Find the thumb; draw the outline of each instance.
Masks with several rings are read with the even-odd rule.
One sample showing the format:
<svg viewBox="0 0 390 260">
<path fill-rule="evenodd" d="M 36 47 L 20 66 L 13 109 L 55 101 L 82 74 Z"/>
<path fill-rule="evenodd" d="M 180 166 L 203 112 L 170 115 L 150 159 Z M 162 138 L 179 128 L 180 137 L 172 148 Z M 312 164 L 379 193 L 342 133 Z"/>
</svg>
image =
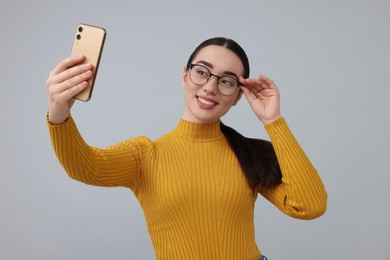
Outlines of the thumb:
<svg viewBox="0 0 390 260">
<path fill-rule="evenodd" d="M 250 104 L 252 102 L 255 100 L 256 100 L 256 98 L 252 92 L 246 87 L 245 86 L 241 86 L 242 91 L 243 91 L 245 96 Z"/>
<path fill-rule="evenodd" d="M 73 98 L 69 101 L 69 109 L 71 109 L 76 100 L 77 99 Z"/>
</svg>

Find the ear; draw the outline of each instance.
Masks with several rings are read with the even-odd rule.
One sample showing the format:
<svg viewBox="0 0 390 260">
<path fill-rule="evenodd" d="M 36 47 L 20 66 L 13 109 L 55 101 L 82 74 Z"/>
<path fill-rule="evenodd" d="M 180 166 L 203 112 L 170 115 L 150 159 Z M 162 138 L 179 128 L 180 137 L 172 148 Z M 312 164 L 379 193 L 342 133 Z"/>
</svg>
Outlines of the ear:
<svg viewBox="0 0 390 260">
<path fill-rule="evenodd" d="M 243 94 L 243 91 L 240 89 L 238 94 L 233 104 L 233 106 L 235 106 L 241 98 Z"/>
<path fill-rule="evenodd" d="M 188 72 L 186 67 L 183 68 L 182 77 L 182 85 L 184 89 L 185 84 L 186 84 Z"/>
</svg>

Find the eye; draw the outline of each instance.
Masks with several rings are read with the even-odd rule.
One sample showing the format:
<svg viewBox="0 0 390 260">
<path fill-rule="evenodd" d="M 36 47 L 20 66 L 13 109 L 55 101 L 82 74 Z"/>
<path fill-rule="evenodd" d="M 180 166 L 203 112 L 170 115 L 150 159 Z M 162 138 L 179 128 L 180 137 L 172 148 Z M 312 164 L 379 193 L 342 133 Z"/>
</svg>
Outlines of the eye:
<svg viewBox="0 0 390 260">
<path fill-rule="evenodd" d="M 197 66 L 196 65 L 195 70 L 198 76 L 202 77 L 203 78 L 208 78 L 210 74 L 207 69 L 204 68 L 199 66 Z"/>
<path fill-rule="evenodd" d="M 222 77 L 219 82 L 221 84 L 225 87 L 230 88 L 237 87 L 238 85 L 237 81 L 234 79 L 230 77 Z"/>
</svg>

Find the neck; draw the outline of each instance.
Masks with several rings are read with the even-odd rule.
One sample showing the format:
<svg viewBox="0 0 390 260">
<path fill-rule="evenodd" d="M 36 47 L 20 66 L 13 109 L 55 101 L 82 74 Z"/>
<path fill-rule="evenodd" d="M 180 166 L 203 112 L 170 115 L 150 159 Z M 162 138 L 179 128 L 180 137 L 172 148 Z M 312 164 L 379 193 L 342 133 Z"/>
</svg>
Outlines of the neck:
<svg viewBox="0 0 390 260">
<path fill-rule="evenodd" d="M 206 140 L 204 141 L 216 139 L 223 137 L 223 133 L 221 132 L 220 125 L 220 121 L 209 123 L 200 123 L 188 121 L 182 118 L 174 131 L 179 137 L 188 139 L 201 141 Z"/>
<path fill-rule="evenodd" d="M 220 118 L 215 119 L 215 118 L 204 119 L 202 118 L 196 117 L 187 113 L 187 111 L 184 111 L 184 113 L 181 119 L 185 121 L 197 124 L 207 124 L 220 122 Z"/>
</svg>

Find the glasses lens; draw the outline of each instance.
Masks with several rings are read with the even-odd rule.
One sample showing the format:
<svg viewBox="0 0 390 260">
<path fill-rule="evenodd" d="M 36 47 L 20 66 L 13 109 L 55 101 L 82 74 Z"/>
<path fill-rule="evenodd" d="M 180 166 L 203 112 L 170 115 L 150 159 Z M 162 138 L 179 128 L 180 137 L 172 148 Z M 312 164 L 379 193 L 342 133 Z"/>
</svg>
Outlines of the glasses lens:
<svg viewBox="0 0 390 260">
<path fill-rule="evenodd" d="M 206 68 L 202 66 L 198 65 L 194 65 L 196 66 L 193 66 L 190 72 L 190 77 L 194 84 L 205 84 L 208 80 L 210 77 L 210 71 Z"/>
<path fill-rule="evenodd" d="M 192 67 L 190 71 L 190 78 L 193 83 L 198 85 L 202 85 L 206 83 L 208 81 L 212 74 L 211 73 L 207 68 L 201 65 L 192 65 Z M 214 75 L 213 76 L 219 78 L 218 83 L 218 89 L 221 94 L 226 95 L 231 95 L 236 91 L 239 86 L 239 83 L 237 79 L 229 76 L 224 76 L 220 77 L 220 78 Z"/>
<path fill-rule="evenodd" d="M 239 84 L 237 80 L 233 78 L 228 76 L 223 76 L 225 77 L 221 77 L 219 81 L 218 88 L 221 93 L 225 95 L 230 95 L 234 93 L 238 87 Z"/>
</svg>

